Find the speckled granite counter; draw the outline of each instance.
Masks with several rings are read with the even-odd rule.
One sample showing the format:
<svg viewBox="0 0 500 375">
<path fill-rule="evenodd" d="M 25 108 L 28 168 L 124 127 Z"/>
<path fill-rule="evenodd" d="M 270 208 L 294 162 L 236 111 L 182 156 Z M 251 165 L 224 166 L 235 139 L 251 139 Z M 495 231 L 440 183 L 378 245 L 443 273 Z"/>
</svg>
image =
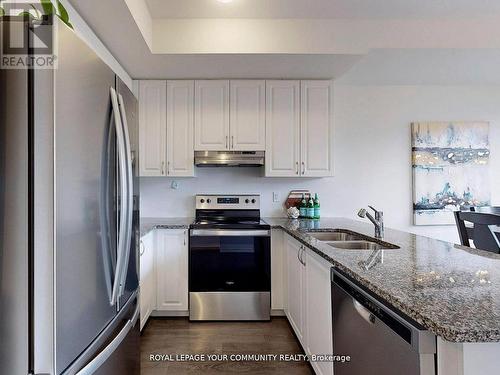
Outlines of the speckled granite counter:
<svg viewBox="0 0 500 375">
<path fill-rule="evenodd" d="M 380 298 L 444 339 L 453 342 L 500 342 L 500 255 L 480 251 L 425 237 L 386 228 L 384 241 L 397 245 L 400 249 L 383 250 L 383 259 L 367 271 L 362 265 L 373 252 L 368 250 L 346 250 L 334 248 L 311 237 L 305 232 L 312 230 L 346 229 L 372 237 L 374 232 L 373 224 L 341 218 L 323 218 L 317 221 L 307 220 L 289 220 L 285 218 L 264 218 L 273 228 L 282 229 L 317 253 L 341 271 L 348 275 Z M 195 220 L 191 218 L 141 218 L 141 237 L 155 228 L 186 229 Z"/>
<path fill-rule="evenodd" d="M 337 268 L 354 279 L 377 296 L 444 339 L 453 342 L 500 342 L 500 255 L 480 251 L 449 243 L 386 228 L 384 240 L 401 247 L 400 249 L 383 250 L 383 260 L 367 271 L 362 265 L 373 251 L 363 250 L 348 250 L 336 249 L 309 236 L 305 231 L 310 230 L 346 229 L 373 237 L 374 229 L 373 224 L 338 218 L 325 218 L 318 221 L 264 218 L 274 228 L 281 228 L 298 240 L 329 261 Z"/>
<path fill-rule="evenodd" d="M 186 229 L 194 222 L 194 218 L 188 218 L 184 217 L 180 218 L 158 218 L 140 217 L 140 236 L 142 237 L 147 234 L 152 230 L 157 228 L 164 229 Z"/>
</svg>

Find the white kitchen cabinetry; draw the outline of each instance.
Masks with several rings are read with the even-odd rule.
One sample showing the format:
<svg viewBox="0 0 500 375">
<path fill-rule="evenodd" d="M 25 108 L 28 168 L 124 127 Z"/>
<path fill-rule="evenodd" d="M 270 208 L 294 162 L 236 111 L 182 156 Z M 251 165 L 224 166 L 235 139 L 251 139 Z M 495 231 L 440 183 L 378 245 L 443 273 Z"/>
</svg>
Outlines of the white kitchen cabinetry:
<svg viewBox="0 0 500 375">
<path fill-rule="evenodd" d="M 305 350 L 307 354 L 333 354 L 332 325 L 331 282 L 330 275 L 330 266 L 323 263 L 324 261 L 306 247 L 306 250 L 303 258 L 306 264 L 305 269 L 306 308 L 305 333 L 306 331 Z M 331 375 L 333 372 L 333 362 L 318 362 L 311 362 L 311 363 L 317 375 Z"/>
<path fill-rule="evenodd" d="M 271 305 L 271 310 L 284 310 L 285 291 L 284 284 L 285 284 L 284 279 L 286 275 L 284 271 L 285 266 L 283 242 L 284 236 L 282 229 L 273 229 L 271 235 L 271 298 L 272 296 Z"/>
<path fill-rule="evenodd" d="M 163 311 L 188 311 L 188 229 L 157 229 L 156 269 L 157 281 L 157 285 L 156 310 Z"/>
<path fill-rule="evenodd" d="M 229 149 L 229 80 L 196 80 L 195 85 L 195 150 L 205 151 L 206 150 L 224 150 Z"/>
<path fill-rule="evenodd" d="M 140 149 L 140 176 L 164 176 L 166 163 L 166 81 L 162 80 L 146 80 L 139 83 L 139 127 Z"/>
<path fill-rule="evenodd" d="M 265 115 L 266 111 L 265 94 L 265 81 L 261 80 L 230 80 L 230 142 L 229 147 L 231 150 L 252 151 L 264 151 L 266 146 L 265 142 L 266 130 Z"/>
<path fill-rule="evenodd" d="M 305 338 L 305 291 L 305 268 L 301 261 L 300 257 L 302 253 L 302 245 L 288 236 L 285 236 L 285 247 L 287 254 L 287 305 L 286 314 L 291 325 L 295 332 L 297 337 L 302 344 Z"/>
<path fill-rule="evenodd" d="M 299 176 L 300 171 L 299 167 L 300 159 L 300 81 L 283 80 L 271 81 L 266 82 L 266 141 L 265 170 L 266 176 L 282 177 Z"/>
<path fill-rule="evenodd" d="M 333 175 L 333 85 L 332 81 L 310 80 L 312 81 L 301 81 L 301 175 L 307 177 L 324 177 Z"/>
<path fill-rule="evenodd" d="M 286 291 L 285 312 L 296 335 L 308 355 L 329 355 L 333 354 L 331 293 L 330 270 L 331 266 L 311 250 L 285 233 L 286 272 Z M 333 366 L 331 362 L 311 362 L 316 374 L 333 374 Z"/>
<path fill-rule="evenodd" d="M 184 177 L 189 177 L 194 176 L 194 81 L 186 80 L 180 80 L 178 81 L 167 81 L 167 93 L 166 97 L 167 103 L 166 109 L 167 117 L 167 144 L 166 148 L 167 160 L 166 172 L 167 176 Z"/>
<path fill-rule="evenodd" d="M 313 80 L 311 81 L 266 81 L 266 176 L 273 177 L 324 177 L 333 176 L 333 81 Z"/>
<path fill-rule="evenodd" d="M 153 231 L 141 238 L 140 245 L 140 329 L 142 330 L 153 310 L 156 309 L 156 286 L 155 263 L 155 232 Z"/>
</svg>

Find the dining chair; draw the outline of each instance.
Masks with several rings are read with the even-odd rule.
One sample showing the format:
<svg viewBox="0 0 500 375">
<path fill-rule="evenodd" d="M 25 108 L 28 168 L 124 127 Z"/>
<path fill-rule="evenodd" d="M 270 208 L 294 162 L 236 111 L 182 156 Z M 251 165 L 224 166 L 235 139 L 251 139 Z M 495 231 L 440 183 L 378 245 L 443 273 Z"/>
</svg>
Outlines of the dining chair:
<svg viewBox="0 0 500 375">
<path fill-rule="evenodd" d="M 485 213 L 489 213 L 497 215 L 500 215 L 500 206 L 490 206 L 476 207 L 472 206 L 471 208 L 470 206 L 470 211 L 477 212 Z"/>
<path fill-rule="evenodd" d="M 462 245 L 470 247 L 470 241 L 473 240 L 475 248 L 500 254 L 500 233 L 498 232 L 500 227 L 500 215 L 488 213 L 469 211 L 455 211 L 454 214 L 457 227 Z M 471 223 L 473 227 L 473 231 L 468 230 L 466 223 Z M 471 233 L 473 233 L 473 238 L 471 238 Z"/>
</svg>

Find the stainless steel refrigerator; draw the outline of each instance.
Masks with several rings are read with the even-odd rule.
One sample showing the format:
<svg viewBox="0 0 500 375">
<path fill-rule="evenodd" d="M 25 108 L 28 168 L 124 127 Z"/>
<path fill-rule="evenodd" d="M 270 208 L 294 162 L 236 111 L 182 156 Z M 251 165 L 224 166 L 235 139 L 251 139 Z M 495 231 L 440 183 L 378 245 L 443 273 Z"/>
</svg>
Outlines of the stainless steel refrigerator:
<svg viewBox="0 0 500 375">
<path fill-rule="evenodd" d="M 139 210 L 137 101 L 128 88 L 100 58 L 67 26 L 57 20 L 58 31 L 53 40 L 57 57 L 57 69 L 0 69 L 0 359 L 0 374 L 18 375 L 27 374 L 100 374 L 139 374 L 138 273 Z M 29 21 L 13 17 L 2 17 L 2 34 L 18 32 L 26 39 L 22 53 L 31 54 L 32 39 Z"/>
</svg>

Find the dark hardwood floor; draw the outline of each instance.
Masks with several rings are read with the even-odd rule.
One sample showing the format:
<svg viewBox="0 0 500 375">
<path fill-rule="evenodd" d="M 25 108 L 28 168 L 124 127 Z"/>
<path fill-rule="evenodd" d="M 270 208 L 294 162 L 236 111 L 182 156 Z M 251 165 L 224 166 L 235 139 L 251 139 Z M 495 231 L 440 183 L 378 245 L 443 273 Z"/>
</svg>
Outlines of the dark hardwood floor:
<svg viewBox="0 0 500 375">
<path fill-rule="evenodd" d="M 149 355 L 156 354 L 164 355 L 211 354 L 225 355 L 238 354 L 304 354 L 285 317 L 274 317 L 271 322 L 200 322 L 192 323 L 186 318 L 152 318 L 145 328 L 141 337 L 141 375 L 224 374 L 244 373 L 249 374 L 314 374 L 308 362 L 266 361 L 249 361 L 245 362 L 219 361 L 170 361 L 164 360 L 152 361 Z"/>
</svg>

